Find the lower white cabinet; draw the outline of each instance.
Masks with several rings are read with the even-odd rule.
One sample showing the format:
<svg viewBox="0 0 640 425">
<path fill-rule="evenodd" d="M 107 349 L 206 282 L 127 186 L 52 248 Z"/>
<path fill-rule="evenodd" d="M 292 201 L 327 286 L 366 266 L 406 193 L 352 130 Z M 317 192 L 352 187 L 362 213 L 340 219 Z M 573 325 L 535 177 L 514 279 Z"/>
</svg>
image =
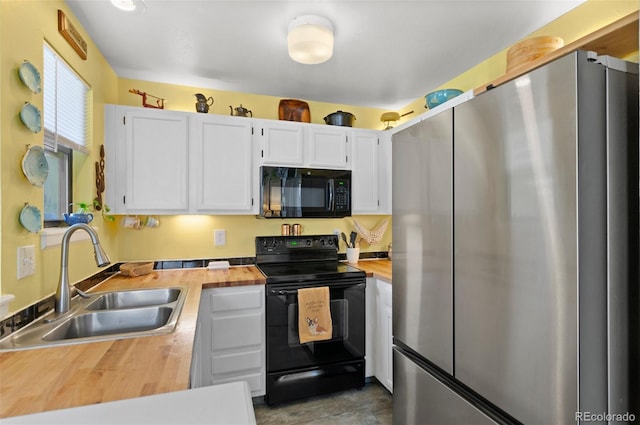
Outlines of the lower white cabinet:
<svg viewBox="0 0 640 425">
<path fill-rule="evenodd" d="M 365 377 L 369 378 L 375 376 L 375 358 L 376 350 L 375 346 L 377 323 L 377 313 L 376 302 L 377 294 L 376 279 L 371 277 L 366 279 L 365 300 Z"/>
<path fill-rule="evenodd" d="M 252 397 L 265 395 L 265 327 L 264 286 L 249 286 L 203 289 L 200 304 L 191 370 L 191 387 L 194 388 L 237 381 L 246 381 L 250 386 Z"/>
<path fill-rule="evenodd" d="M 393 343 L 392 338 L 392 288 L 391 284 L 376 278 L 376 322 L 375 345 L 375 375 L 379 382 L 387 388 L 391 393 L 393 390 L 393 360 L 392 347 Z"/>
</svg>

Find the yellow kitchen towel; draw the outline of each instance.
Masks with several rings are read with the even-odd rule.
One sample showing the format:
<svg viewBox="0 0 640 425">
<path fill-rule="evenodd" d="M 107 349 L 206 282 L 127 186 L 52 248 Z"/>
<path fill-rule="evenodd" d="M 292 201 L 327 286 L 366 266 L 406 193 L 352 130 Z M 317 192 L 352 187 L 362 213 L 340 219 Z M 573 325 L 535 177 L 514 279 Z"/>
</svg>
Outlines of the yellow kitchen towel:
<svg viewBox="0 0 640 425">
<path fill-rule="evenodd" d="M 332 339 L 332 322 L 330 308 L 330 301 L 329 288 L 325 286 L 324 287 L 306 288 L 298 290 L 298 327 L 300 343 L 303 344 L 309 342 L 327 340 Z"/>
</svg>

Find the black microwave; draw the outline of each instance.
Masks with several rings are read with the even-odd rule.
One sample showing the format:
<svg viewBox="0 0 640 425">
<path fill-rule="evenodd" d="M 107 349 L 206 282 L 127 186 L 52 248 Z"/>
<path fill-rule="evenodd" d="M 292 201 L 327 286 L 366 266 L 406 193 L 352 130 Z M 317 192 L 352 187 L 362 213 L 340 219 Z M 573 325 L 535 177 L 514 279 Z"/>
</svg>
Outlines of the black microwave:
<svg viewBox="0 0 640 425">
<path fill-rule="evenodd" d="M 260 216 L 267 218 L 339 218 L 351 215 L 351 170 L 338 170 L 263 166 L 260 170 L 261 180 L 261 205 Z"/>
</svg>

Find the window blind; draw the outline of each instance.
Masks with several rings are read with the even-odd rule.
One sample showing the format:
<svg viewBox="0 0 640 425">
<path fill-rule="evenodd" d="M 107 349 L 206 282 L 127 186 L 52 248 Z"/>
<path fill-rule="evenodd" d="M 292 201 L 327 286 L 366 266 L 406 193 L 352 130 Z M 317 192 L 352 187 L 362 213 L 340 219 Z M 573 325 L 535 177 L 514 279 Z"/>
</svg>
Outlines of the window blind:
<svg viewBox="0 0 640 425">
<path fill-rule="evenodd" d="M 74 150 L 89 153 L 87 146 L 88 132 L 89 88 L 83 81 L 49 46 L 44 44 L 44 110 L 45 144 L 56 151 L 59 144 Z"/>
</svg>

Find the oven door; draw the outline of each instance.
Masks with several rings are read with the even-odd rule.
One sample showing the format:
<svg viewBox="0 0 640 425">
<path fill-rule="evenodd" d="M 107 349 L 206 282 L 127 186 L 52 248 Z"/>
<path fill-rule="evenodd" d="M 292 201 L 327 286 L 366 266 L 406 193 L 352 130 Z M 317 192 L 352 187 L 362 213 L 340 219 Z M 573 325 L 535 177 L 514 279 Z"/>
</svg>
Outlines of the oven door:
<svg viewBox="0 0 640 425">
<path fill-rule="evenodd" d="M 365 354 L 365 279 L 351 279 L 353 280 L 283 285 L 267 284 L 266 324 L 267 352 L 267 372 L 275 372 L 333 363 L 363 359 Z M 330 307 L 333 326 L 333 338 L 329 340 L 300 344 L 298 333 L 298 314 L 297 289 L 311 286 L 328 286 L 330 290 Z"/>
</svg>

